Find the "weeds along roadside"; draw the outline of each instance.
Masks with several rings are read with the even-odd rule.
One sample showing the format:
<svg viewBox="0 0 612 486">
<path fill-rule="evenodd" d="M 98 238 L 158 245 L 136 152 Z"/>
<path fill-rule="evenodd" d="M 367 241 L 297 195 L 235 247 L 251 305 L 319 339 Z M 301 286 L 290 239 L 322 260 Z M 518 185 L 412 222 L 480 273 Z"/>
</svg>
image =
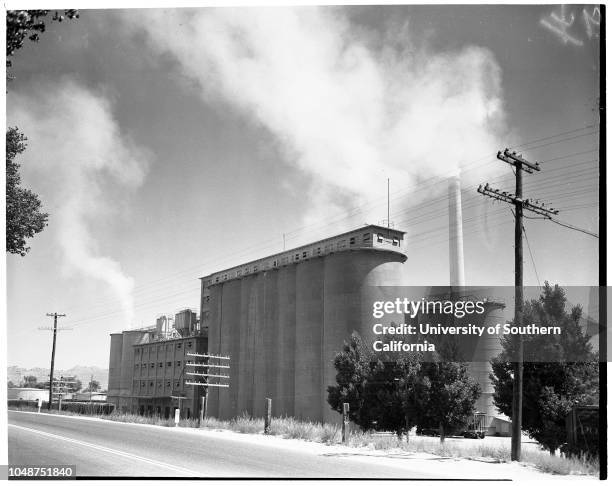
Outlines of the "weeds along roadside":
<svg viewBox="0 0 612 486">
<path fill-rule="evenodd" d="M 399 450 L 409 453 L 426 453 L 443 457 L 462 458 L 497 463 L 510 463 L 510 446 L 485 444 L 477 442 L 470 444 L 465 442 L 455 443 L 447 441 L 443 443 L 419 437 L 410 436 L 409 441 L 400 440 L 394 435 L 382 435 L 359 431 L 352 431 L 347 446 L 377 450 Z M 269 435 L 333 445 L 340 443 L 341 429 L 338 425 L 299 421 L 291 417 L 275 417 L 271 423 Z M 582 457 L 568 457 L 552 456 L 546 451 L 526 451 L 522 453 L 522 465 L 532 465 L 545 473 L 561 475 L 591 475 L 595 476 L 599 474 L 599 462 Z M 205 418 L 201 428 L 216 430 L 226 430 L 246 434 L 263 434 L 264 418 L 251 418 L 246 414 L 230 420 L 221 420 L 210 417 Z M 174 418 L 166 418 L 114 412 L 110 414 L 89 415 L 102 419 L 118 422 L 144 424 L 168 427 L 175 427 Z M 186 428 L 200 428 L 198 419 L 181 419 L 178 426 Z M 82 416 L 87 414 L 67 411 L 45 410 L 41 413 Z M 22 410 L 26 407 L 9 407 L 9 410 Z"/>
</svg>

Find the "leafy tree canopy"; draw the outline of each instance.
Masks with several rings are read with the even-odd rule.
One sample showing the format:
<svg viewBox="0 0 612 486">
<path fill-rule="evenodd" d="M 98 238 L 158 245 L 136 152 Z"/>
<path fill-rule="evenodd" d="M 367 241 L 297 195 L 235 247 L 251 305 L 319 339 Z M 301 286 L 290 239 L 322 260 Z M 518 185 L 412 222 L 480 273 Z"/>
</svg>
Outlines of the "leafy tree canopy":
<svg viewBox="0 0 612 486">
<path fill-rule="evenodd" d="M 41 211 L 42 204 L 38 196 L 30 190 L 20 187 L 21 179 L 19 173 L 19 165 L 14 160 L 17 155 L 25 151 L 27 138 L 14 127 L 7 129 L 6 138 L 6 252 L 24 256 L 30 249 L 26 244 L 26 239 L 32 237 L 43 230 L 47 223 L 48 214 Z"/>
<path fill-rule="evenodd" d="M 36 43 L 40 38 L 40 33 L 45 32 L 46 27 L 43 19 L 50 13 L 50 10 L 8 10 L 6 16 L 6 64 L 7 68 L 12 66 L 12 62 L 10 58 L 15 52 L 23 46 L 26 38 Z M 77 10 L 65 10 L 63 15 L 55 10 L 52 20 L 61 22 L 66 18 L 71 19 L 78 18 L 79 14 Z"/>
<path fill-rule="evenodd" d="M 546 282 L 540 298 L 525 303 L 524 322 L 561 327 L 562 335 L 532 335 L 524 336 L 525 361 L 523 371 L 523 396 L 522 427 L 527 433 L 554 454 L 555 450 L 566 441 L 565 418 L 574 406 L 597 404 L 599 397 L 599 381 L 597 357 L 589 343 L 589 338 L 582 330 L 579 323 L 583 311 L 578 305 L 567 311 L 567 301 L 564 290 L 557 285 L 553 286 Z M 494 403 L 501 412 L 512 418 L 513 357 L 516 345 L 513 339 L 503 339 L 503 352 L 492 361 L 493 372 L 491 376 L 494 387 Z"/>
</svg>

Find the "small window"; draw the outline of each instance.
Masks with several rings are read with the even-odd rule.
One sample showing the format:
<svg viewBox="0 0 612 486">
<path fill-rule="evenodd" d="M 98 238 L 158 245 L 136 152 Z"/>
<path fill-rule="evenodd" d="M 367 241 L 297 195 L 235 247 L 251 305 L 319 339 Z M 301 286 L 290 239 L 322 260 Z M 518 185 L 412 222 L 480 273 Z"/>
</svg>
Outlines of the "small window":
<svg viewBox="0 0 612 486">
<path fill-rule="evenodd" d="M 192 347 L 192 342 L 191 341 L 187 343 L 187 347 L 190 348 Z"/>
<path fill-rule="evenodd" d="M 153 387 L 154 386 L 154 382 L 151 381 L 150 383 L 150 387 Z"/>
<path fill-rule="evenodd" d="M 237 270 L 236 275 L 238 277 L 240 277 L 242 273 L 242 271 L 241 270 Z M 208 302 L 209 300 L 209 299 L 208 295 L 207 298 L 208 300 L 205 300 Z"/>
<path fill-rule="evenodd" d="M 380 234 L 378 234 L 377 237 L 377 241 L 380 243 L 384 242 L 383 241 L 383 236 Z"/>
<path fill-rule="evenodd" d="M 354 245 L 355 243 L 355 237 L 351 237 L 349 241 L 350 245 Z"/>
<path fill-rule="evenodd" d="M 177 388 L 180 387 L 180 383 L 181 382 L 177 381 L 176 380 L 175 385 Z"/>
<path fill-rule="evenodd" d="M 180 360 L 176 362 L 176 366 L 179 367 L 181 366 L 181 361 Z"/>
<path fill-rule="evenodd" d="M 171 382 L 169 380 L 166 385 L 168 388 L 171 386 Z"/>
<path fill-rule="evenodd" d="M 307 253 L 305 250 L 302 254 L 303 259 L 304 258 L 307 258 Z"/>
<path fill-rule="evenodd" d="M 370 241 L 371 237 L 371 234 L 370 233 L 366 233 L 364 234 L 363 235 L 363 240 L 364 242 L 369 241 Z"/>
<path fill-rule="evenodd" d="M 321 253 L 321 247 L 318 247 L 317 250 L 317 255 L 320 255 Z"/>
<path fill-rule="evenodd" d="M 210 301 L 210 295 L 206 295 L 208 296 L 205 296 L 205 302 L 209 303 Z"/>
<path fill-rule="evenodd" d="M 182 345 L 182 343 L 177 343 L 177 349 L 181 349 Z"/>
<path fill-rule="evenodd" d="M 218 283 L 219 281 L 219 277 L 216 277 L 215 279 L 215 283 Z"/>
<path fill-rule="evenodd" d="M 294 257 L 295 262 L 296 261 L 299 260 L 299 253 L 296 253 Z"/>
<path fill-rule="evenodd" d="M 256 266 L 255 264 L 253 267 L 253 272 L 257 272 L 258 268 L 257 264 Z"/>
<path fill-rule="evenodd" d="M 162 368 L 163 368 L 163 362 L 159 362 L 159 367 Z"/>
<path fill-rule="evenodd" d="M 274 260 L 273 263 L 273 267 L 277 267 L 277 260 Z"/>
<path fill-rule="evenodd" d="M 150 367 L 153 368 L 155 367 L 155 364 L 154 363 L 150 363 Z"/>
<path fill-rule="evenodd" d="M 141 383 L 141 387 L 145 387 L 146 385 L 146 384 L 143 380 Z"/>
<path fill-rule="evenodd" d="M 172 362 L 170 361 L 168 361 L 166 365 L 167 367 L 171 367 L 172 366 Z"/>
<path fill-rule="evenodd" d="M 223 280 L 227 280 L 228 279 L 228 275 L 226 274 L 224 274 L 223 279 Z"/>
<path fill-rule="evenodd" d="M 399 246 L 399 240 L 395 238 L 393 240 L 393 246 Z"/>
</svg>

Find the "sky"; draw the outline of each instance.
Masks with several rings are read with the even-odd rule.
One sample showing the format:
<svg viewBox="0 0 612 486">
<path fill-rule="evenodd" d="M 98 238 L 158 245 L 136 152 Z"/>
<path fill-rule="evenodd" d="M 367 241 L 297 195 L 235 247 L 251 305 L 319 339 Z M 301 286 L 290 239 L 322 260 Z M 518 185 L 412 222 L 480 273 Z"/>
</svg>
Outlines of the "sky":
<svg viewBox="0 0 612 486">
<path fill-rule="evenodd" d="M 28 148 L 19 158 L 23 185 L 39 194 L 49 215 L 49 227 L 28 242 L 32 249 L 25 257 L 6 255 L 8 365 L 48 367 L 51 333 L 37 328 L 53 325 L 46 313 L 64 313 L 58 325 L 71 328 L 58 335 L 56 366 L 91 365 L 107 367 L 111 332 L 154 324 L 156 316 L 199 306 L 200 276 L 279 251 L 303 244 L 369 223 L 383 223 L 387 216 L 387 178 L 390 182 L 390 219 L 394 227 L 405 231 L 405 278 L 408 285 L 447 285 L 449 276 L 447 177 L 461 177 L 466 285 L 514 285 L 514 222 L 509 206 L 478 194 L 475 189 L 484 181 L 504 191 L 514 191 L 511 167 L 495 158 L 496 151 L 508 147 L 541 164 L 541 172 L 524 175 L 524 193 L 560 209 L 559 220 L 597 234 L 599 225 L 598 170 L 599 31 L 592 5 L 418 6 L 394 6 L 92 10 L 81 9 L 79 20 L 49 23 L 39 43 L 27 43 L 14 55 L 7 95 L 7 126 L 17 126 L 28 138 Z M 537 287 L 547 280 L 567 287 L 598 284 L 598 238 L 547 221 L 525 219 L 524 284 Z"/>
</svg>

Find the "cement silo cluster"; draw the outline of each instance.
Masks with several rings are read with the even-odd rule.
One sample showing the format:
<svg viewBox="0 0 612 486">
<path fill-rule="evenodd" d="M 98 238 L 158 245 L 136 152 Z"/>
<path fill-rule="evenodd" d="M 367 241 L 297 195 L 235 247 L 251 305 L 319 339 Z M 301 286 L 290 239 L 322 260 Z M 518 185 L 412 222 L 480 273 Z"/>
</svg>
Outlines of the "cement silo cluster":
<svg viewBox="0 0 612 486">
<path fill-rule="evenodd" d="M 316 421 L 337 421 L 337 415 L 326 402 L 327 386 L 335 383 L 334 357 L 353 330 L 364 333 L 371 327 L 371 309 L 365 304 L 373 299 L 379 286 L 402 285 L 400 267 L 407 259 L 401 248 L 404 233 L 393 229 L 375 226 L 367 226 L 354 231 L 211 275 L 202 279 L 203 324 L 209 328 L 209 353 L 231 356 L 230 385 L 229 390 L 209 390 L 208 412 L 223 419 L 245 413 L 260 417 L 264 412 L 264 398 L 273 398 L 273 415 L 284 415 Z"/>
<path fill-rule="evenodd" d="M 354 330 L 363 336 L 371 334 L 372 319 L 371 302 L 384 295 L 384 290 L 404 286 L 402 266 L 407 259 L 403 241 L 405 233 L 396 229 L 374 225 L 369 225 L 350 232 L 211 274 L 201 279 L 201 322 L 209 331 L 209 353 L 231 357 L 230 389 L 209 389 L 208 414 L 224 419 L 242 415 L 263 416 L 266 397 L 273 400 L 273 414 L 317 421 L 338 421 L 338 415 L 327 403 L 327 386 L 335 384 L 334 357 Z M 464 290 L 463 243 L 460 184 L 458 178 L 450 178 L 449 183 L 449 226 L 450 290 L 456 296 Z M 476 405 L 477 410 L 491 416 L 497 414 L 492 402 L 492 387 L 489 377 L 490 367 L 489 360 L 500 352 L 499 338 L 482 339 L 477 345 L 469 373 L 480 383 L 483 393 Z M 503 319 L 503 304 L 490 302 L 483 320 L 486 326 Z"/>
</svg>

